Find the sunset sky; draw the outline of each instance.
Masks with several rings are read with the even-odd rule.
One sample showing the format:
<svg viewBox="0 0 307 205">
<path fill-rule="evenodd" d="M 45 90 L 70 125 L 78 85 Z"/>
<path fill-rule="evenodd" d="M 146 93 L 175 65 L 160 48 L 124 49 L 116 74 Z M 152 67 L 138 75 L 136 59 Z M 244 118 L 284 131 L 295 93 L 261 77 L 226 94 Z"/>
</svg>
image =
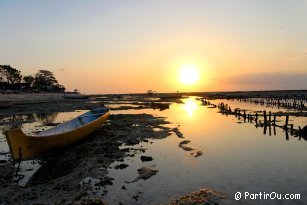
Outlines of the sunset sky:
<svg viewBox="0 0 307 205">
<path fill-rule="evenodd" d="M 150 89 L 160 92 L 195 91 L 263 90 L 284 89 L 307 89 L 307 1 L 303 0 L 187 0 L 157 0 L 79 1 L 75 0 L 55 1 L 8 1 L 0 0 L 0 65 L 9 65 L 22 71 L 23 75 L 34 74 L 41 68 L 53 71 L 57 79 L 69 90 L 78 89 L 83 93 L 122 93 L 145 92 Z M 197 76 L 194 83 L 185 83 L 180 73 L 186 67 L 195 67 Z"/>
</svg>

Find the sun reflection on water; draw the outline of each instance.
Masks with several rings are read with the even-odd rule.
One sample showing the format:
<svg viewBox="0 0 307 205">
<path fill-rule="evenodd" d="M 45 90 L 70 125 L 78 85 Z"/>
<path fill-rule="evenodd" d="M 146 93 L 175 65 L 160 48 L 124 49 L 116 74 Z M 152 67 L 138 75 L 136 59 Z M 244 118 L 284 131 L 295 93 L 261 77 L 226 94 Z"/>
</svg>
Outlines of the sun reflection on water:
<svg viewBox="0 0 307 205">
<path fill-rule="evenodd" d="M 198 107 L 198 103 L 197 102 L 194 98 L 190 98 L 185 101 L 184 102 L 183 108 L 187 113 L 190 118 L 194 115 L 193 114 Z"/>
</svg>

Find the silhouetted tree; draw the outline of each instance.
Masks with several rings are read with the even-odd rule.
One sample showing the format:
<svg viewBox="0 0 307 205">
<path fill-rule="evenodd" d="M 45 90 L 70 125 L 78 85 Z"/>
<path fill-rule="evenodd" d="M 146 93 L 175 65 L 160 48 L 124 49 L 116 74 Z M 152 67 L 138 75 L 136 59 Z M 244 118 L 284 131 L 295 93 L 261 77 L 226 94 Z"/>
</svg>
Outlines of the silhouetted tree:
<svg viewBox="0 0 307 205">
<path fill-rule="evenodd" d="M 64 86 L 59 84 L 54 75 L 51 71 L 45 70 L 39 70 L 38 73 L 36 73 L 34 78 L 33 87 L 39 90 L 44 91 L 65 91 L 65 87 Z"/>
<path fill-rule="evenodd" d="M 20 71 L 14 68 L 13 68 L 9 65 L 0 65 L 0 74 L 2 81 L 7 83 L 10 84 L 20 83 L 22 76 Z"/>
<path fill-rule="evenodd" d="M 23 78 L 24 82 L 29 84 L 30 88 L 31 87 L 33 82 L 34 82 L 34 77 L 31 75 L 27 75 L 29 76 L 24 76 Z"/>
<path fill-rule="evenodd" d="M 154 91 L 150 89 L 151 90 L 147 90 L 147 94 L 150 95 L 152 95 L 156 92 Z"/>
<path fill-rule="evenodd" d="M 58 84 L 56 88 L 56 91 L 59 92 L 63 92 L 67 89 L 63 86 L 65 85 Z"/>
</svg>

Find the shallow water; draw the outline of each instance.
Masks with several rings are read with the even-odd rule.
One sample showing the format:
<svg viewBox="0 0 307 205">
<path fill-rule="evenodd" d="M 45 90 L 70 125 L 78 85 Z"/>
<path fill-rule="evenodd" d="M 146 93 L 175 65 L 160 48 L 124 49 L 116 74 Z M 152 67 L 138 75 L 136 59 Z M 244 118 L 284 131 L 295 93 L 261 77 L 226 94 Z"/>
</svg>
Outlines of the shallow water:
<svg viewBox="0 0 307 205">
<path fill-rule="evenodd" d="M 112 111 L 112 114 L 121 114 L 125 113 L 134 114 L 146 113 L 164 117 L 172 124 L 166 126 L 178 127 L 183 134 L 184 139 L 178 137 L 174 134 L 166 139 L 150 139 L 148 143 L 142 143 L 134 146 L 146 148 L 146 152 L 132 157 L 127 157 L 124 162 L 117 162 L 111 165 L 113 168 L 116 164 L 123 163 L 130 165 L 125 169 L 121 170 L 110 168 L 109 176 L 114 178 L 113 185 L 107 187 L 107 193 L 104 197 L 105 201 L 111 204 L 117 204 L 121 201 L 125 201 L 125 204 L 159 204 L 204 187 L 212 188 L 225 193 L 229 197 L 225 200 L 225 204 L 307 204 L 307 191 L 305 187 L 307 183 L 307 142 L 302 138 L 291 136 L 286 137 L 284 131 L 276 127 L 276 136 L 273 129 L 267 128 L 265 135 L 263 128 L 256 128 L 254 123 L 239 123 L 235 116 L 228 116 L 220 114 L 217 109 L 213 109 L 202 106 L 195 98 L 191 97 L 183 100 L 184 104 L 172 104 L 169 109 L 162 111 L 149 109 Z M 301 200 L 245 200 L 235 201 L 234 196 L 237 191 L 255 193 L 264 192 L 268 193 L 275 192 L 280 194 L 293 193 L 301 194 Z M 158 173 L 145 181 L 141 180 L 131 183 L 138 175 L 137 170 L 142 167 L 148 167 L 158 170 Z M 59 113 L 49 118 L 48 122 L 62 122 L 81 114 L 79 111 L 70 113 Z M 47 119 L 42 117 L 42 121 L 23 124 L 24 131 L 35 132 Z M 9 151 L 4 137 L 0 132 L 0 144 L 1 154 Z M 188 146 L 195 149 L 191 151 L 185 151 L 177 145 L 184 140 L 191 140 Z M 25 171 L 31 164 L 23 165 L 24 172 L 29 178 L 39 165 L 34 160 L 35 164 L 34 169 L 27 172 Z M 140 155 L 151 156 L 155 159 L 149 162 L 140 161 Z M 307 118 L 300 117 L 293 120 L 307 126 Z M 191 154 L 201 150 L 203 155 L 196 158 Z M 248 105 L 249 109 L 258 110 L 258 107 Z M 131 197 L 133 195 L 138 196 L 138 201 Z M 121 186 L 126 187 L 124 191 Z M 241 109 L 246 108 L 245 104 Z M 10 157 L 6 154 L 2 156 Z"/>
<path fill-rule="evenodd" d="M 174 124 L 178 125 L 186 140 L 191 140 L 190 146 L 201 151 L 205 154 L 195 159 L 191 154 L 193 152 L 186 152 L 177 145 L 183 140 L 174 135 L 168 138 L 160 140 L 152 140 L 153 144 L 144 143 L 140 145 L 148 149 L 145 154 L 140 154 L 133 158 L 127 158 L 124 163 L 130 166 L 123 170 L 110 169 L 110 176 L 115 178 L 114 185 L 107 188 L 108 193 L 104 199 L 111 204 L 115 204 L 121 201 L 132 204 L 137 202 L 130 195 L 139 195 L 137 203 L 142 204 L 156 204 L 168 201 L 179 196 L 204 187 L 210 187 L 227 194 L 226 204 L 307 204 L 307 192 L 305 188 L 307 181 L 307 160 L 306 156 L 307 142 L 289 135 L 288 141 L 284 132 L 276 127 L 276 136 L 272 128 L 270 137 L 268 129 L 265 136 L 263 128 L 256 128 L 254 124 L 248 123 L 238 124 L 235 116 L 227 116 L 217 113 L 217 109 L 213 109 L 202 106 L 193 98 L 185 99 L 183 104 L 174 104 L 167 110 L 161 112 L 152 110 L 128 110 L 124 113 L 150 113 L 165 117 Z M 234 196 L 237 191 L 255 193 L 264 192 L 268 193 L 275 192 L 280 194 L 293 193 L 300 193 L 302 200 L 249 200 L 235 201 Z M 158 174 L 145 181 L 141 180 L 134 183 L 124 183 L 137 177 L 137 169 L 144 166 L 159 170 Z M 154 160 L 150 162 L 141 163 L 140 155 L 152 156 Z M 307 118 L 300 118 L 300 122 L 307 124 Z M 122 190 L 122 186 L 126 186 L 126 190 Z"/>
</svg>

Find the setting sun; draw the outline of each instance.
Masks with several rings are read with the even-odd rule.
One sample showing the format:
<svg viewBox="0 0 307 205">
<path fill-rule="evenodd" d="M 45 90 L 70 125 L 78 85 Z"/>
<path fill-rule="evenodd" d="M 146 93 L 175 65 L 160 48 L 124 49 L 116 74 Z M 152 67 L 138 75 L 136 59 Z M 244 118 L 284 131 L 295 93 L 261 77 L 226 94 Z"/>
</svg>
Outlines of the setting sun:
<svg viewBox="0 0 307 205">
<path fill-rule="evenodd" d="M 192 64 L 188 64 L 190 65 L 184 65 L 180 68 L 179 73 L 179 81 L 183 84 L 187 85 L 191 85 L 196 84 L 199 80 L 199 72 L 197 66 Z"/>
</svg>

